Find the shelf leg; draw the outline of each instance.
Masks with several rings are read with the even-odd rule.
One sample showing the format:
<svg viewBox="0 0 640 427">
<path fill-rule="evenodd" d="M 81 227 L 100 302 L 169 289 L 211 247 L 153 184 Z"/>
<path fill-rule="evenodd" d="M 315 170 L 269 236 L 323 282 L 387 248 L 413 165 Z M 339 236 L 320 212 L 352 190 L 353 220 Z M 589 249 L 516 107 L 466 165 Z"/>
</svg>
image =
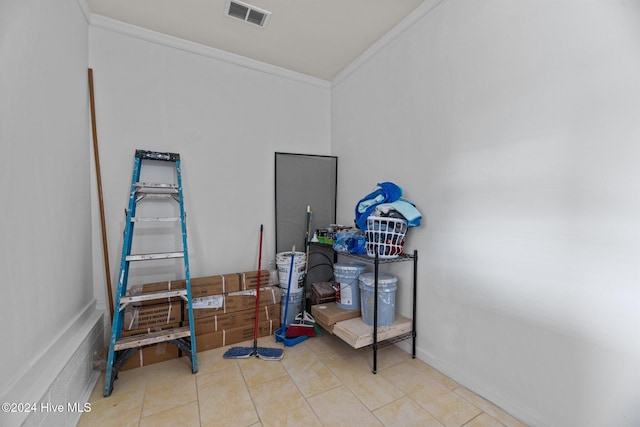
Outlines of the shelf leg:
<svg viewBox="0 0 640 427">
<path fill-rule="evenodd" d="M 377 341 L 378 310 L 378 287 L 379 265 L 378 251 L 376 250 L 375 260 L 374 267 L 374 302 L 373 325 L 373 367 L 372 371 L 375 375 L 377 372 L 377 352 L 378 348 Z"/>
<path fill-rule="evenodd" d="M 413 305 L 412 328 L 412 358 L 415 359 L 416 357 L 416 339 L 417 331 L 416 333 L 417 317 L 417 280 L 418 258 L 418 251 L 414 249 L 413 264 Z"/>
</svg>

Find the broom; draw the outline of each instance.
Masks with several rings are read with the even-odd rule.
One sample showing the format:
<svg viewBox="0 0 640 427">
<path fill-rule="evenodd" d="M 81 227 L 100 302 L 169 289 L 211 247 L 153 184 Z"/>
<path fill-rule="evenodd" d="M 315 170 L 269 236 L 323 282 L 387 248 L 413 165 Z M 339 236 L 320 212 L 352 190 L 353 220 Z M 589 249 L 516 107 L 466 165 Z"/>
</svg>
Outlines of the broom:
<svg viewBox="0 0 640 427">
<path fill-rule="evenodd" d="M 258 347 L 257 343 L 259 312 L 260 286 L 261 282 L 261 264 L 262 252 L 263 226 L 261 223 L 260 230 L 260 242 L 258 268 L 257 288 L 256 292 L 255 317 L 253 343 L 253 347 L 233 347 L 226 351 L 223 356 L 224 358 L 229 359 L 248 358 L 252 356 L 265 360 L 281 360 L 283 357 L 283 350 L 275 348 Z"/>
<path fill-rule="evenodd" d="M 295 319 L 299 323 L 291 324 L 286 331 L 286 338 L 293 338 L 303 336 L 313 337 L 316 336 L 315 322 L 311 316 L 306 311 L 306 284 L 308 272 L 310 237 L 312 212 L 309 205 L 307 206 L 306 221 L 305 250 L 306 248 L 305 271 L 303 291 L 303 310 Z M 304 323 L 306 321 L 312 323 L 310 324 Z"/>
</svg>

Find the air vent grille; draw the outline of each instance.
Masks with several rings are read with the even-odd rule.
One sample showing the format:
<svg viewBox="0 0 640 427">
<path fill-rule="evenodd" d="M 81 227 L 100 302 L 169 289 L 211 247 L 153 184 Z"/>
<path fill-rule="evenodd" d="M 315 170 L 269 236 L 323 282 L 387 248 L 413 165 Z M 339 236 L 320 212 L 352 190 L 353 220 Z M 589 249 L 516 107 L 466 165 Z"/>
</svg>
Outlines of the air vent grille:
<svg viewBox="0 0 640 427">
<path fill-rule="evenodd" d="M 245 22 L 263 27 L 265 27 L 269 19 L 271 12 L 266 11 L 245 3 L 235 0 L 228 0 L 225 7 L 226 15 L 234 18 L 239 19 Z"/>
</svg>

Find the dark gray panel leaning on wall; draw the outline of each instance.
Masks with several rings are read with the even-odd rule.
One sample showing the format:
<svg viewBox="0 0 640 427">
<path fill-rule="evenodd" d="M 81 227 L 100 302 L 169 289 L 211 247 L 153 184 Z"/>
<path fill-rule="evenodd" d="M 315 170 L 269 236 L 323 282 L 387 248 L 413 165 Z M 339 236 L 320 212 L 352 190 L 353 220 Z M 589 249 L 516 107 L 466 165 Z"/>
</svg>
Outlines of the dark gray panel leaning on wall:
<svg viewBox="0 0 640 427">
<path fill-rule="evenodd" d="M 313 210 L 312 231 L 318 228 L 324 228 L 336 222 L 337 164 L 337 157 L 288 153 L 280 153 L 276 152 L 275 160 L 276 253 L 290 251 L 295 244 L 296 251 L 304 252 L 306 217 L 307 205 Z M 313 270 L 310 270 L 307 283 L 314 283 L 312 276 Z M 327 272 L 321 274 L 326 278 Z M 314 260 L 310 257 L 310 265 Z"/>
</svg>

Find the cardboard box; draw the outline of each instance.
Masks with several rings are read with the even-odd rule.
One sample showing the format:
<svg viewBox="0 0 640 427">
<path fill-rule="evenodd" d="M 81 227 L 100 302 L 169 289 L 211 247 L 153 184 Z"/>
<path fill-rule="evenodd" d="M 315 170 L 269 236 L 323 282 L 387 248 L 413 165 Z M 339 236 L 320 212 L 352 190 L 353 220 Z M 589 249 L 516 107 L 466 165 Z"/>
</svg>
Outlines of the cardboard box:
<svg viewBox="0 0 640 427">
<path fill-rule="evenodd" d="M 128 290 L 128 295 L 133 296 L 157 292 L 160 292 L 169 290 L 184 289 L 185 287 L 184 280 L 181 286 L 177 281 L 165 281 L 163 282 L 151 283 L 139 285 L 130 286 Z"/>
<path fill-rule="evenodd" d="M 253 327 L 255 323 L 255 309 L 250 309 L 229 313 L 224 313 L 206 317 L 202 317 L 195 319 L 195 332 L 196 336 L 202 335 L 208 333 L 230 329 L 249 326 Z M 263 306 L 259 308 L 258 313 L 259 322 L 262 322 L 275 319 L 280 319 L 280 303 Z"/>
<path fill-rule="evenodd" d="M 191 278 L 190 279 L 192 294 L 192 298 L 240 291 L 240 276 L 236 273 L 230 274 Z M 162 282 L 131 286 L 128 291 L 128 295 L 132 296 L 156 292 L 160 292 L 170 290 L 185 289 L 187 280 L 181 279 L 179 280 Z"/>
<path fill-rule="evenodd" d="M 158 327 L 169 324 L 184 321 L 183 310 L 186 315 L 186 304 L 179 300 L 178 302 L 154 304 L 149 305 L 137 306 L 128 305 L 124 310 L 123 325 L 123 329 L 128 331 L 133 330 Z"/>
<path fill-rule="evenodd" d="M 215 295 L 199 298 L 194 298 L 193 302 L 194 312 L 194 319 L 222 314 L 235 312 L 243 310 L 255 309 L 256 290 L 249 290 L 245 291 L 241 291 L 225 294 Z M 261 288 L 260 297 L 260 306 L 264 306 L 279 303 L 281 298 L 280 289 L 276 287 L 267 287 Z M 185 307 L 185 315 L 186 313 L 186 305 Z"/>
<path fill-rule="evenodd" d="M 173 322 L 175 323 L 170 323 L 152 327 L 143 328 L 128 330 L 122 330 L 121 337 L 126 337 L 145 334 L 153 332 L 181 327 L 183 325 L 188 325 L 188 322 Z"/>
<path fill-rule="evenodd" d="M 165 342 L 143 347 L 135 352 L 125 363 L 120 370 L 131 369 L 152 364 L 179 357 L 179 349 L 175 345 Z M 171 329 L 180 327 L 182 323 L 170 323 L 159 327 L 131 330 L 122 330 L 122 337 L 140 335 L 160 330 Z"/>
<path fill-rule="evenodd" d="M 252 271 L 248 272 L 239 273 L 240 285 L 240 290 L 246 290 L 253 289 L 257 288 L 258 271 Z M 267 270 L 260 270 L 260 280 L 261 288 L 269 286 L 270 272 Z"/>
<path fill-rule="evenodd" d="M 198 353 L 203 351 L 226 346 L 246 341 L 252 341 L 254 333 L 254 325 L 242 327 L 222 330 L 222 331 L 207 333 L 196 337 L 196 345 Z M 258 330 L 258 337 L 273 335 L 280 325 L 279 318 L 259 323 Z"/>
<path fill-rule="evenodd" d="M 166 282 L 161 282 L 130 286 L 127 292 L 127 296 L 136 296 L 153 293 L 175 290 L 184 289 L 185 287 L 184 283 L 181 285 L 173 281 L 164 281 Z M 165 298 L 136 302 L 131 304 L 139 306 L 158 304 L 160 302 L 167 302 L 178 303 L 184 300 L 180 297 L 173 297 L 171 298 Z"/>
<path fill-rule="evenodd" d="M 191 285 L 192 297 L 196 298 L 213 295 L 236 292 L 240 290 L 240 276 L 236 273 L 231 274 L 220 275 L 192 278 L 190 279 Z M 173 283 L 179 284 L 183 289 L 186 285 L 185 280 L 179 280 Z"/>
<path fill-rule="evenodd" d="M 253 341 L 254 327 L 253 321 L 250 325 L 226 329 L 220 331 L 201 334 L 201 335 L 196 334 L 196 348 L 198 353 L 208 350 L 247 341 Z M 167 342 L 163 342 L 141 348 L 137 351 L 126 361 L 121 370 L 125 370 L 132 369 L 180 357 L 180 352 L 177 346 Z M 280 326 L 279 318 L 275 318 L 267 321 L 260 322 L 258 326 L 258 337 L 262 337 L 272 335 Z M 131 334 L 147 333 L 147 329 L 127 332 Z M 277 346 L 274 339 L 274 347 Z"/>
<path fill-rule="evenodd" d="M 324 304 L 312 305 L 311 310 L 311 314 L 319 325 L 330 333 L 333 333 L 334 325 L 338 322 L 355 318 L 361 317 L 361 310 L 347 310 L 339 308 L 335 302 L 331 302 Z"/>
<path fill-rule="evenodd" d="M 144 347 L 135 352 L 124 364 L 120 369 L 121 371 L 146 366 L 168 360 L 178 358 L 179 356 L 179 351 L 178 347 L 167 342 L 160 343 Z"/>
</svg>

